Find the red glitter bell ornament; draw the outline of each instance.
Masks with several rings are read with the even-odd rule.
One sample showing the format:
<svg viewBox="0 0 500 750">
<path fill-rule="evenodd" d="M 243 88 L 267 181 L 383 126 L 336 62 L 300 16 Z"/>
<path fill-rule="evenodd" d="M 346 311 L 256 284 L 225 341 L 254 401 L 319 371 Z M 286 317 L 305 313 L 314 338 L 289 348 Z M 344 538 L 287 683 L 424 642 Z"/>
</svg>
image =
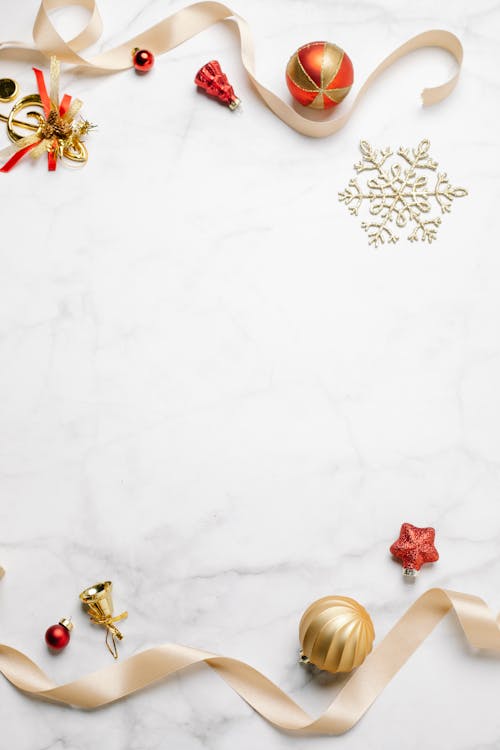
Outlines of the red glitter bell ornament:
<svg viewBox="0 0 500 750">
<path fill-rule="evenodd" d="M 286 81 L 291 94 L 297 102 L 304 106 L 321 110 L 334 107 L 346 97 L 352 87 L 354 76 L 352 63 L 348 55 L 337 45 L 325 41 L 309 43 L 301 47 L 293 54 L 288 63 L 286 71 Z"/>
<path fill-rule="evenodd" d="M 416 577 L 423 564 L 436 562 L 439 558 L 439 554 L 434 544 L 435 538 L 435 529 L 431 527 L 420 528 L 408 523 L 403 523 L 401 527 L 399 538 L 390 546 L 390 551 L 393 556 L 401 560 L 403 568 L 402 572 L 404 577 L 412 579 Z"/>
<path fill-rule="evenodd" d="M 236 95 L 226 76 L 222 71 L 218 61 L 214 60 L 204 65 L 197 73 L 194 80 L 195 84 L 209 95 L 217 99 L 222 103 L 228 106 L 230 110 L 234 110 L 241 104 L 240 100 Z"/>
<path fill-rule="evenodd" d="M 72 630 L 73 630 L 74 626 L 70 618 L 62 618 L 58 624 L 53 625 L 48 628 L 45 634 L 45 640 L 48 647 L 53 651 L 61 651 L 69 644 Z"/>
<path fill-rule="evenodd" d="M 151 51 L 144 49 L 135 48 L 132 52 L 133 58 L 133 63 L 135 70 L 139 73 L 145 73 L 150 71 L 154 64 L 155 59 L 154 55 Z"/>
</svg>

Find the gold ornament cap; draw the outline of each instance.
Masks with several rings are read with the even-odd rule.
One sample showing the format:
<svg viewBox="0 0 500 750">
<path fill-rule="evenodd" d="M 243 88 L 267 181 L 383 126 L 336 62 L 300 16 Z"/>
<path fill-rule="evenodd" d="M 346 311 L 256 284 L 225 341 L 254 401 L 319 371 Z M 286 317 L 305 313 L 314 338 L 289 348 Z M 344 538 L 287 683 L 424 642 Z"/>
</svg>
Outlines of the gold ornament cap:
<svg viewBox="0 0 500 750">
<path fill-rule="evenodd" d="M 312 603 L 302 616 L 299 627 L 299 636 L 301 647 L 301 663 L 311 663 L 319 669 L 332 673 L 349 672 L 361 665 L 372 649 L 375 633 L 373 624 L 369 614 L 358 602 L 351 598 L 342 596 L 327 596 Z"/>
<path fill-rule="evenodd" d="M 74 625 L 72 621 L 71 617 L 69 618 L 63 618 L 59 620 L 59 624 L 64 627 L 70 632 L 74 629 Z"/>
</svg>

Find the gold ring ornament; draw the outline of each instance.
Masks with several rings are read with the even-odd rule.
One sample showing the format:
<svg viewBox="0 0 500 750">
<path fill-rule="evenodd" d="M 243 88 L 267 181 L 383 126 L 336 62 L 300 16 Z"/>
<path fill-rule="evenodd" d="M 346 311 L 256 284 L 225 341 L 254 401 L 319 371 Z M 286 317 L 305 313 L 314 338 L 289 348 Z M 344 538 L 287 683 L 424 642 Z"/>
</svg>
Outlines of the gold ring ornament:
<svg viewBox="0 0 500 750">
<path fill-rule="evenodd" d="M 27 116 L 37 122 L 29 122 L 16 119 L 19 113 L 23 110 L 33 106 L 41 108 L 42 104 L 39 94 L 30 94 L 20 99 L 12 108 L 7 118 L 7 132 L 10 140 L 14 143 L 19 142 L 26 135 L 18 132 L 16 127 L 37 132 L 41 126 L 41 122 L 43 119 L 41 112 L 35 111 L 28 112 Z"/>
<path fill-rule="evenodd" d="M 13 101 L 17 97 L 19 89 L 17 82 L 13 79 L 9 78 L 0 78 L 0 102 L 4 102 L 2 103 Z"/>
<path fill-rule="evenodd" d="M 326 596 L 312 603 L 302 616 L 299 627 L 299 636 L 301 647 L 300 663 L 311 664 L 319 669 L 332 673 L 349 672 L 361 665 L 372 649 L 375 633 L 373 624 L 369 614 L 358 602 L 351 598 L 343 596 Z"/>
</svg>

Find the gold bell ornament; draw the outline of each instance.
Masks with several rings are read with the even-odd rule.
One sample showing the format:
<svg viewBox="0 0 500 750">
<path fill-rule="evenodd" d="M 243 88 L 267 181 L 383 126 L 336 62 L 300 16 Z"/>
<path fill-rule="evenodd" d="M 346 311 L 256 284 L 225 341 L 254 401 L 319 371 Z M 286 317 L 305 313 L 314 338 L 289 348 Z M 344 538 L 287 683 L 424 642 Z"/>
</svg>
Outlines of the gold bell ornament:
<svg viewBox="0 0 500 750">
<path fill-rule="evenodd" d="M 373 624 L 369 614 L 358 602 L 351 598 L 342 596 L 326 596 L 312 603 L 303 614 L 299 626 L 299 637 L 301 646 L 300 663 L 311 664 L 319 669 L 332 673 L 350 672 L 355 668 L 360 666 L 372 649 L 375 633 Z"/>
<path fill-rule="evenodd" d="M 80 599 L 87 608 L 91 622 L 106 627 L 106 637 L 105 642 L 107 647 L 114 659 L 118 659 L 117 642 L 123 640 L 123 635 L 120 630 L 116 627 L 115 623 L 124 619 L 128 616 L 128 612 L 124 611 L 119 615 L 113 616 L 114 607 L 111 593 L 112 589 L 112 584 L 109 580 L 105 582 L 98 583 L 84 590 L 80 595 Z"/>
</svg>

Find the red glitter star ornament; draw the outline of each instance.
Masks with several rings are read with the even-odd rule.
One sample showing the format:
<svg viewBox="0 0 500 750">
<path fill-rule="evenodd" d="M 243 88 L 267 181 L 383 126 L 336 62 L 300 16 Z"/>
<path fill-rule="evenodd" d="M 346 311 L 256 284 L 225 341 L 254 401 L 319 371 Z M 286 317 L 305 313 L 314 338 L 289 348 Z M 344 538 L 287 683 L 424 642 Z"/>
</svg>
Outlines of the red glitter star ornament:
<svg viewBox="0 0 500 750">
<path fill-rule="evenodd" d="M 435 529 L 431 527 L 424 528 L 420 528 L 408 523 L 403 523 L 401 527 L 399 538 L 394 542 L 390 548 L 392 555 L 401 560 L 403 567 L 403 575 L 406 577 L 415 577 L 423 564 L 435 562 L 439 559 L 439 554 L 434 544 L 435 538 Z"/>
</svg>

